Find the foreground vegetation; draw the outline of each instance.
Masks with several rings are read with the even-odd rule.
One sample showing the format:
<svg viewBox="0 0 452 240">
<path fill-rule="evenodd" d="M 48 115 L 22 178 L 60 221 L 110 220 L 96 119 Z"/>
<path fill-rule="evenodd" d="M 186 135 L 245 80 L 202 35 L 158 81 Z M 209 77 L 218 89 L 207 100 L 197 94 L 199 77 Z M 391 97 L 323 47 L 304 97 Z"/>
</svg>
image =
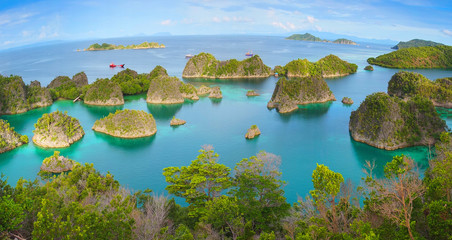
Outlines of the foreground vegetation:
<svg viewBox="0 0 452 240">
<path fill-rule="evenodd" d="M 102 175 L 91 164 L 82 165 L 76 164 L 71 172 L 53 176 L 43 175 L 43 182 L 19 179 L 15 187 L 10 186 L 4 176 L 0 181 L 0 238 L 37 239 L 230 239 L 431 239 L 448 239 L 452 234 L 452 176 L 450 172 L 452 165 L 452 140 L 449 133 L 443 132 L 440 141 L 436 146 L 436 158 L 432 160 L 422 180 L 414 161 L 404 156 L 396 156 L 384 166 L 384 178 L 376 178 L 373 172 L 376 163 L 366 162 L 366 174 L 361 185 L 356 187 L 340 174 L 323 165 L 317 165 L 312 174 L 313 189 L 307 196 L 291 206 L 286 200 L 283 189 L 286 184 L 281 178 L 282 174 L 279 168 L 281 159 L 274 154 L 263 152 L 242 160 L 232 169 L 218 162 L 219 157 L 210 146 L 203 147 L 198 156 L 189 166 L 164 168 L 163 173 L 168 184 L 166 188 L 171 195 L 185 199 L 188 206 L 184 207 L 161 195 L 151 194 L 151 189 L 133 193 L 121 186 L 110 173 Z"/>
</svg>

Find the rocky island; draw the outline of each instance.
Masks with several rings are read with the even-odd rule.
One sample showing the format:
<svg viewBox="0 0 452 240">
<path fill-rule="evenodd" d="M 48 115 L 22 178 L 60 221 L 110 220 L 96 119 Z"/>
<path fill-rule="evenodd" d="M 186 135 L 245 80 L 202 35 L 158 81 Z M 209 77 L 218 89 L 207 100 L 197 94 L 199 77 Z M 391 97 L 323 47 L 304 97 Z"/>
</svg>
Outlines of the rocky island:
<svg viewBox="0 0 452 240">
<path fill-rule="evenodd" d="M 212 89 L 204 85 L 201 85 L 197 90 L 198 97 L 199 96 L 210 94 L 211 90 Z"/>
<path fill-rule="evenodd" d="M 385 93 L 380 92 L 369 95 L 361 104 L 357 110 L 351 113 L 349 125 L 349 130 L 352 137 L 355 141 L 362 142 L 375 147 L 388 150 L 393 150 L 406 147 L 420 145 L 432 145 L 437 141 L 436 137 L 447 128 L 445 121 L 440 118 L 431 101 L 421 96 L 416 96 L 405 101 L 397 97 L 392 97 Z"/>
<path fill-rule="evenodd" d="M 402 71 L 393 75 L 391 79 L 388 84 L 388 93 L 390 96 L 394 96 L 405 99 L 410 97 L 414 97 L 415 95 L 419 95 L 431 100 L 434 106 L 448 108 L 452 108 L 452 82 L 450 78 L 437 79 L 436 81 L 431 81 L 422 75 L 417 73 Z"/>
<path fill-rule="evenodd" d="M 192 84 L 188 83 L 184 83 L 182 82 L 179 88 L 179 89 L 181 93 L 183 98 L 193 100 L 199 100 L 199 97 L 197 93 L 197 90 Z"/>
<path fill-rule="evenodd" d="M 175 104 L 184 102 L 184 98 L 182 95 L 180 88 L 183 83 L 176 77 L 164 76 L 159 76 L 159 77 L 152 79 L 147 94 L 147 100 L 146 98 L 147 103 L 156 104 Z"/>
<path fill-rule="evenodd" d="M 259 96 L 261 95 L 253 90 L 248 90 L 246 94 L 246 96 L 250 97 L 255 96 Z"/>
<path fill-rule="evenodd" d="M 191 58 L 187 63 L 183 71 L 182 78 L 217 78 L 221 79 L 230 78 L 262 78 L 269 77 L 272 73 L 271 68 L 264 64 L 258 55 L 240 61 L 233 59 L 222 61 L 217 60 L 214 56 L 208 53 L 201 53 Z"/>
<path fill-rule="evenodd" d="M 286 38 L 286 39 L 290 40 L 307 41 L 320 42 L 324 42 L 340 44 L 357 45 L 357 43 L 347 39 L 343 38 L 337 39 L 333 41 L 325 40 L 312 35 L 308 33 L 304 33 L 306 34 L 294 34 Z"/>
<path fill-rule="evenodd" d="M 369 71 L 374 71 L 374 70 L 373 66 L 369 65 L 365 67 L 364 70 Z"/>
<path fill-rule="evenodd" d="M 267 106 L 269 109 L 276 108 L 281 113 L 286 113 L 294 111 L 298 109 L 298 105 L 313 103 L 320 103 L 330 101 L 335 101 L 336 99 L 334 95 L 329 88 L 325 80 L 319 77 L 313 76 L 314 77 L 299 78 L 288 80 L 283 77 L 279 79 L 274 90 L 272 97 Z"/>
<path fill-rule="evenodd" d="M 50 84 L 47 87 L 50 91 L 53 100 L 62 99 L 69 99 L 74 100 L 82 94 L 82 88 L 86 85 L 88 85 L 87 75 L 83 72 L 82 72 L 74 75 L 72 79 L 67 76 L 59 76 L 52 80 Z"/>
<path fill-rule="evenodd" d="M 352 99 L 348 97 L 343 97 L 342 102 L 343 104 L 352 105 L 354 103 Z"/>
<path fill-rule="evenodd" d="M 443 44 L 431 41 L 424 40 L 418 39 L 413 39 L 411 40 L 406 42 L 400 41 L 398 44 L 391 48 L 392 49 L 400 49 L 414 47 L 434 46 L 438 46 L 443 45 Z"/>
<path fill-rule="evenodd" d="M 310 62 L 306 59 L 300 59 L 294 60 L 286 64 L 284 67 L 278 66 L 275 67 L 274 72 L 278 73 L 279 76 L 294 77 L 299 77 L 320 76 L 324 78 L 328 78 L 344 76 L 357 72 L 357 65 L 352 63 L 347 62 L 334 55 L 329 55 L 321 59 L 316 62 Z"/>
<path fill-rule="evenodd" d="M 170 126 L 176 126 L 183 125 L 187 122 L 184 120 L 178 119 L 173 116 L 172 120 L 170 122 Z"/>
<path fill-rule="evenodd" d="M 149 86 L 151 78 L 152 72 L 149 74 L 139 74 L 135 71 L 128 68 L 121 71 L 114 75 L 111 79 L 111 81 L 117 83 L 120 87 L 120 89 L 124 95 L 131 95 L 144 93 L 148 91 Z M 153 71 L 159 67 L 158 65 Z M 166 75 L 166 69 L 165 72 Z"/>
<path fill-rule="evenodd" d="M 209 98 L 221 99 L 222 97 L 222 93 L 219 86 L 216 86 L 212 87 L 210 91 Z"/>
<path fill-rule="evenodd" d="M 154 42 L 148 42 L 146 41 L 142 43 L 137 45 L 133 44 L 124 46 L 125 45 L 116 45 L 112 44 L 104 43 L 101 45 L 97 43 L 91 45 L 86 49 L 83 50 L 86 51 L 94 51 L 109 50 L 113 50 L 132 49 L 141 49 L 160 48 L 165 48 L 165 45 Z"/>
<path fill-rule="evenodd" d="M 258 127 L 256 126 L 258 125 L 252 125 L 248 130 L 246 134 L 245 133 L 245 138 L 248 139 L 252 139 L 260 135 L 261 133 Z"/>
<path fill-rule="evenodd" d="M 89 105 L 108 106 L 123 105 L 124 103 L 123 93 L 122 93 L 121 88 L 117 83 L 112 81 L 108 79 L 97 79 L 94 83 L 89 86 L 89 88 L 85 94 L 84 98 L 84 103 Z"/>
<path fill-rule="evenodd" d="M 452 68 L 452 46 L 447 46 L 437 46 L 415 47 L 405 48 L 382 55 L 375 58 L 371 58 L 367 59 L 367 63 L 371 64 L 389 68 L 412 69 L 419 68 L 423 68 L 427 69 L 432 68 L 441 68 L 448 69 Z"/>
<path fill-rule="evenodd" d="M 106 117 L 96 121 L 92 128 L 94 131 L 104 133 L 115 137 L 126 138 L 138 138 L 150 136 L 154 135 L 157 131 L 156 124 L 154 119 L 152 115 L 146 112 L 138 110 L 127 110 L 118 110 L 114 113 L 111 113 Z"/>
<path fill-rule="evenodd" d="M 10 125 L 8 121 L 1 119 L 0 120 L 0 153 L 1 153 L 12 150 L 24 144 L 27 144 L 29 140 L 27 136 L 25 135 L 21 135 L 14 130 Z"/>
<path fill-rule="evenodd" d="M 51 173 L 59 173 L 63 172 L 70 171 L 72 170 L 76 163 L 75 161 L 59 155 L 61 153 L 58 151 L 54 151 L 53 155 L 44 159 L 42 164 L 40 168 L 41 171 Z"/>
<path fill-rule="evenodd" d="M 42 147 L 47 148 L 57 148 L 68 147 L 75 142 L 81 139 L 85 134 L 83 129 L 78 120 L 74 118 L 67 115 L 67 113 L 63 113 L 58 111 L 47 114 L 44 114 L 37 122 L 34 126 L 35 126 L 35 130 L 33 130 L 34 135 L 32 139 L 35 144 Z"/>
</svg>

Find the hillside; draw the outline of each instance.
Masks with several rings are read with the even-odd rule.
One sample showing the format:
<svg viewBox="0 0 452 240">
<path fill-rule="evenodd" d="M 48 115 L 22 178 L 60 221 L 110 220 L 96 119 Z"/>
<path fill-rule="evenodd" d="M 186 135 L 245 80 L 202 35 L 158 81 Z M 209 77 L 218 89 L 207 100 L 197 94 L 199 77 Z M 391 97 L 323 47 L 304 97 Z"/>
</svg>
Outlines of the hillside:
<svg viewBox="0 0 452 240">
<path fill-rule="evenodd" d="M 91 45 L 87 48 L 83 50 L 87 51 L 92 51 L 109 50 L 113 50 L 132 49 L 140 49 L 159 48 L 165 48 L 165 45 L 154 42 L 148 42 L 146 41 L 142 43 L 137 45 L 134 44 L 130 45 L 123 46 L 125 45 L 116 45 L 112 44 L 104 43 L 101 45 L 97 43 Z"/>
<path fill-rule="evenodd" d="M 401 41 L 396 45 L 391 49 L 400 49 L 414 47 L 434 46 L 438 46 L 443 45 L 443 44 L 431 41 L 424 40 L 418 39 L 412 39 L 412 40 L 405 42 Z"/>
<path fill-rule="evenodd" d="M 0 153 L 1 153 L 12 150 L 24 144 L 27 144 L 29 140 L 27 136 L 26 135 L 22 135 L 16 132 L 13 127 L 11 127 L 8 121 L 1 119 L 0 120 Z"/>
<path fill-rule="evenodd" d="M 117 83 L 111 80 L 107 79 L 97 79 L 94 83 L 89 86 L 89 88 L 85 94 L 84 99 L 84 103 L 90 105 L 109 106 L 120 105 L 124 104 L 123 92 L 122 94 L 121 88 Z"/>
<path fill-rule="evenodd" d="M 303 34 L 294 34 L 286 38 L 286 39 L 291 40 L 305 41 L 322 42 L 326 42 L 339 44 L 356 45 L 357 45 L 357 43 L 347 39 L 343 38 L 337 39 L 333 41 L 322 39 L 313 35 L 309 34 L 310 33 L 307 33 Z"/>
</svg>

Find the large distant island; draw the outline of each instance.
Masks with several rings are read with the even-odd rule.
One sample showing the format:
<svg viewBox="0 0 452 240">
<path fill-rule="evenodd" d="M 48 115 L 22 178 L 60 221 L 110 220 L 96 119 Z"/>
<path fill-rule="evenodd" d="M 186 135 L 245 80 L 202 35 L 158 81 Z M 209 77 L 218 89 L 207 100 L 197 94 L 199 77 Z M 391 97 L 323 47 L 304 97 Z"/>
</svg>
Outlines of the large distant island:
<svg viewBox="0 0 452 240">
<path fill-rule="evenodd" d="M 434 46 L 444 45 L 443 44 L 431 41 L 424 40 L 418 39 L 412 39 L 412 40 L 405 42 L 401 41 L 396 45 L 391 49 L 400 49 L 414 47 Z"/>
<path fill-rule="evenodd" d="M 307 41 L 320 42 L 326 42 L 340 44 L 357 45 L 357 43 L 347 39 L 343 38 L 337 39 L 333 41 L 322 39 L 318 37 L 312 35 L 308 33 L 304 33 L 306 34 L 294 34 L 286 38 L 286 39 L 291 40 Z"/>
<path fill-rule="evenodd" d="M 165 45 L 154 42 L 147 42 L 147 41 L 137 45 L 134 44 L 125 46 L 123 45 L 116 45 L 112 44 L 104 43 L 101 45 L 97 43 L 91 45 L 86 49 L 83 50 L 88 51 L 92 51 L 109 50 L 113 50 L 132 49 L 140 49 L 159 48 L 165 48 Z"/>
<path fill-rule="evenodd" d="M 393 68 L 404 68 L 408 69 L 421 68 L 452 68 L 452 46 L 437 46 L 433 47 L 429 46 L 423 47 L 415 47 L 400 49 L 396 51 L 379 56 L 375 58 L 370 58 L 366 61 L 370 64 L 377 65 L 384 67 Z"/>
</svg>

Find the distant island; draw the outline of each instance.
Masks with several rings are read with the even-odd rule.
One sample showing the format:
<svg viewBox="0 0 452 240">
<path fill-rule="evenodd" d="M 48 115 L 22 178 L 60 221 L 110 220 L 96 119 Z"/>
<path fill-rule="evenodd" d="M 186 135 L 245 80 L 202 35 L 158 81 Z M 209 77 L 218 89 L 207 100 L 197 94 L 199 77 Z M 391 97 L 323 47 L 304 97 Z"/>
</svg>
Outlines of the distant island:
<svg viewBox="0 0 452 240">
<path fill-rule="evenodd" d="M 112 44 L 104 43 L 101 45 L 97 43 L 91 45 L 87 48 L 83 50 L 85 51 L 94 51 L 109 50 L 113 50 L 132 49 L 140 49 L 159 48 L 165 48 L 165 45 L 154 42 L 148 42 L 146 41 L 138 45 L 133 44 L 125 46 L 123 45 L 116 45 Z"/>
<path fill-rule="evenodd" d="M 391 68 L 403 68 L 407 69 L 422 68 L 428 69 L 429 68 L 452 68 L 452 46 L 440 45 L 442 46 L 437 46 L 415 47 L 400 49 L 396 51 L 379 56 L 375 58 L 370 58 L 366 61 L 370 64 L 377 65 L 384 67 Z"/>
<path fill-rule="evenodd" d="M 405 42 L 401 41 L 396 45 L 391 49 L 400 49 L 414 47 L 434 46 L 436 46 L 445 45 L 443 44 L 431 41 L 424 40 L 418 39 L 412 39 L 412 40 Z"/>
<path fill-rule="evenodd" d="M 322 39 L 318 37 L 312 35 L 308 33 L 304 33 L 306 34 L 294 34 L 286 38 L 286 39 L 290 40 L 307 41 L 320 42 L 324 42 L 340 44 L 354 45 L 358 45 L 357 43 L 347 39 L 343 38 L 337 39 L 333 41 Z"/>
</svg>

